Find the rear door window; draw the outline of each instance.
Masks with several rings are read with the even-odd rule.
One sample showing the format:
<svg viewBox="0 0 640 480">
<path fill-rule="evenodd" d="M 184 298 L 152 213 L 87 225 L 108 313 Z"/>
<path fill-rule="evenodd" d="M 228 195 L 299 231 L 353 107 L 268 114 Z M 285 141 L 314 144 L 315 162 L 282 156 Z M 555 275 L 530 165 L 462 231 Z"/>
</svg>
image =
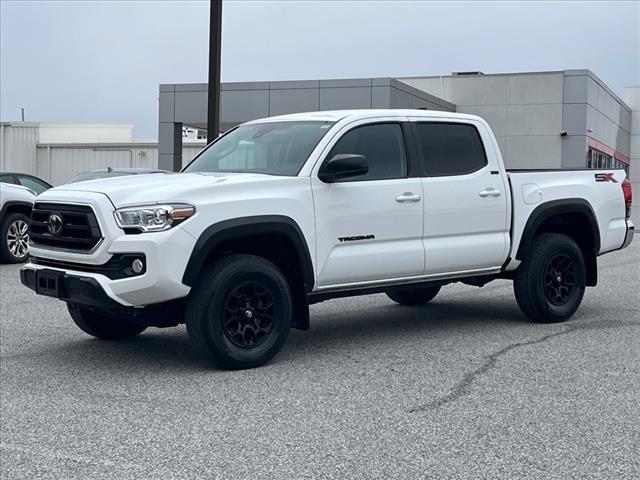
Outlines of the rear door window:
<svg viewBox="0 0 640 480">
<path fill-rule="evenodd" d="M 429 123 L 415 123 L 418 144 L 422 151 L 423 169 L 426 176 L 447 176 L 468 174 L 476 171 L 487 165 L 487 160 L 481 138 L 475 126 L 461 123 Z"/>
</svg>

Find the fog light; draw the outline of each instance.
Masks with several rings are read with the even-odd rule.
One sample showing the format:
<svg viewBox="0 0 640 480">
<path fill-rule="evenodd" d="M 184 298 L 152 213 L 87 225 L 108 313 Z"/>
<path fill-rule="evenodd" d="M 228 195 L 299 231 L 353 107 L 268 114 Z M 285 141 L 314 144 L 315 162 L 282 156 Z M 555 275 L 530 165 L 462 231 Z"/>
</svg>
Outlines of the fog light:
<svg viewBox="0 0 640 480">
<path fill-rule="evenodd" d="M 144 264 L 141 259 L 136 259 L 132 262 L 131 267 L 134 273 L 138 274 L 142 272 L 144 268 Z"/>
</svg>

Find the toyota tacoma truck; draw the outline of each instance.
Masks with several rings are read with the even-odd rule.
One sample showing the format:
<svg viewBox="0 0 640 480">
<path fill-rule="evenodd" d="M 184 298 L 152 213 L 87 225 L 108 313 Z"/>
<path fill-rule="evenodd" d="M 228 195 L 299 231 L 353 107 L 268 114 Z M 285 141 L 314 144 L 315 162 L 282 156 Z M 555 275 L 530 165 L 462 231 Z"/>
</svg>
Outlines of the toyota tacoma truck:
<svg viewBox="0 0 640 480">
<path fill-rule="evenodd" d="M 213 364 L 230 370 L 264 365 L 282 348 L 291 328 L 309 329 L 309 304 L 333 298 L 383 292 L 400 305 L 420 306 L 432 300 L 443 286 L 456 281 L 478 287 L 496 279 L 513 279 L 516 300 L 524 314 L 536 322 L 561 322 L 571 317 L 581 303 L 586 287 L 597 284 L 597 256 L 627 247 L 635 234 L 630 216 L 631 189 L 624 170 L 522 171 L 505 169 L 497 141 L 487 123 L 477 116 L 423 110 L 364 110 L 294 114 L 246 122 L 216 139 L 179 173 L 94 180 L 52 188 L 37 198 L 30 220 L 31 261 L 21 269 L 21 282 L 37 293 L 66 301 L 72 320 L 87 334 L 106 340 L 134 337 L 150 326 L 169 327 L 184 323 L 194 347 Z"/>
</svg>

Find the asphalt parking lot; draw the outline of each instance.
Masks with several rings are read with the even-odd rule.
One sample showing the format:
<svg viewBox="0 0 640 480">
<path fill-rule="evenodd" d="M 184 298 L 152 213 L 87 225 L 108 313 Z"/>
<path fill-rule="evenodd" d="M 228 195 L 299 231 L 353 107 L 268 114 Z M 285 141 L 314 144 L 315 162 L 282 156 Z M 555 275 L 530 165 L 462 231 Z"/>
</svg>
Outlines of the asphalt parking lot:
<svg viewBox="0 0 640 480">
<path fill-rule="evenodd" d="M 431 305 L 417 308 L 397 306 L 383 295 L 329 301 L 312 307 L 312 329 L 308 332 L 293 331 L 283 352 L 269 365 L 251 371 L 228 372 L 211 369 L 192 353 L 184 326 L 167 330 L 150 329 L 134 340 L 108 343 L 89 338 L 73 325 L 62 302 L 39 297 L 19 284 L 18 266 L 1 266 L 0 349 L 1 476 L 6 479 L 181 478 L 510 478 L 639 478 L 640 468 L 640 240 L 626 250 L 601 257 L 599 287 L 588 289 L 582 307 L 570 322 L 553 325 L 532 325 L 520 314 L 508 282 L 499 280 L 481 289 L 455 285 L 446 287 Z"/>
</svg>

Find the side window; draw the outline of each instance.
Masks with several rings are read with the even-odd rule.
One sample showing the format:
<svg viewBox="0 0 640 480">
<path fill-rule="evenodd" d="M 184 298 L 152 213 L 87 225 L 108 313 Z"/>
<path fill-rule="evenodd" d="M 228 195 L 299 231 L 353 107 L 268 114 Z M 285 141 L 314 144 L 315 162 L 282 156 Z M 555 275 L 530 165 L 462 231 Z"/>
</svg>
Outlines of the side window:
<svg viewBox="0 0 640 480">
<path fill-rule="evenodd" d="M 396 123 L 376 124 L 357 127 L 344 134 L 333 147 L 327 158 L 329 159 L 338 154 L 357 154 L 366 156 L 369 166 L 369 170 L 367 174 L 350 179 L 345 181 L 358 181 L 403 178 L 407 176 L 407 165 L 402 130 L 400 125 Z"/>
<path fill-rule="evenodd" d="M 17 176 L 18 180 L 21 185 L 29 188 L 33 190 L 38 194 L 40 194 L 47 190 L 49 187 L 42 182 L 39 181 L 30 177 L 22 176 Z"/>
<path fill-rule="evenodd" d="M 13 175 L 9 175 L 5 174 L 6 175 L 0 175 L 0 183 L 14 184 L 16 183 L 14 179 Z"/>
<path fill-rule="evenodd" d="M 438 176 L 461 175 L 475 172 L 488 164 L 481 138 L 477 130 L 473 125 L 456 123 L 416 123 L 418 142 L 422 150 L 424 169 L 426 176 Z"/>
</svg>

